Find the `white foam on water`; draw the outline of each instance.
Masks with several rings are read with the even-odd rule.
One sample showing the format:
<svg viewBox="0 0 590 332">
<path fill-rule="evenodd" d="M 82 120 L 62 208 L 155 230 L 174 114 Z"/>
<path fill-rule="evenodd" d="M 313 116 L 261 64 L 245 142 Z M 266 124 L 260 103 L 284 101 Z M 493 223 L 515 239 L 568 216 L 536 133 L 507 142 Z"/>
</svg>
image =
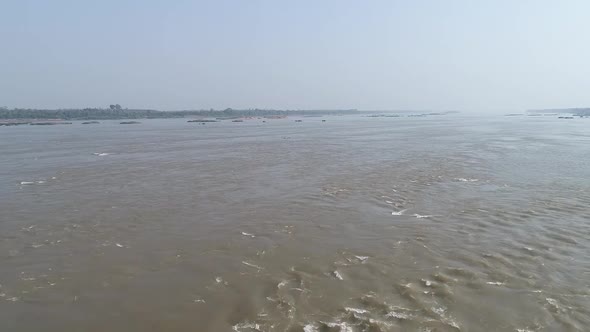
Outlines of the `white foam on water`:
<svg viewBox="0 0 590 332">
<path fill-rule="evenodd" d="M 260 325 L 256 323 L 251 323 L 246 322 L 242 323 L 239 323 L 235 325 L 232 327 L 234 331 L 240 332 L 243 329 L 252 329 L 257 331 L 261 331 L 260 329 Z"/>
<path fill-rule="evenodd" d="M 355 257 L 363 263 L 365 263 L 365 261 L 369 259 L 369 256 L 359 256 L 355 255 Z"/>
<path fill-rule="evenodd" d="M 34 248 L 39 248 L 44 246 L 44 244 L 32 244 L 31 247 Z"/>
<path fill-rule="evenodd" d="M 352 312 L 358 314 L 365 314 L 369 313 L 369 311 L 362 309 L 348 307 L 344 307 L 345 311 L 350 312 Z"/>
<path fill-rule="evenodd" d="M 225 283 L 221 277 L 216 277 L 215 279 L 216 283 L 220 284 L 221 283 L 227 284 L 226 281 Z"/>
<path fill-rule="evenodd" d="M 455 322 L 452 318 L 447 316 L 445 313 L 446 313 L 446 309 L 442 307 L 433 307 L 432 310 L 434 312 L 438 315 L 439 315 L 441 322 L 457 329 L 460 330 L 460 327 L 457 322 Z"/>
<path fill-rule="evenodd" d="M 393 202 L 388 200 L 384 201 L 389 204 L 393 204 Z"/>
<path fill-rule="evenodd" d="M 490 282 L 486 282 L 486 284 L 491 285 L 501 286 L 505 284 L 504 282 L 498 282 L 488 281 Z"/>
<path fill-rule="evenodd" d="M 321 322 L 325 325 L 331 328 L 335 328 L 339 327 L 340 331 L 341 332 L 353 332 L 353 331 L 352 327 L 345 322 L 339 322 L 335 323 L 327 322 Z"/>
<path fill-rule="evenodd" d="M 433 217 L 430 215 L 425 215 L 415 214 L 412 216 L 414 216 L 419 219 L 428 218 Z"/>
<path fill-rule="evenodd" d="M 402 319 L 406 320 L 411 318 L 410 317 L 408 314 L 402 312 L 398 312 L 394 310 L 389 312 L 386 315 L 386 317 L 390 317 L 398 319 Z"/>
<path fill-rule="evenodd" d="M 115 244 L 115 245 L 120 248 L 123 248 L 124 246 L 118 243 Z"/>
<path fill-rule="evenodd" d="M 192 302 L 197 303 L 206 303 L 205 300 L 198 298 L 200 299 L 196 299 Z"/>
<path fill-rule="evenodd" d="M 245 232 L 241 232 L 241 233 L 243 236 L 247 236 L 252 238 L 256 238 L 254 237 L 256 236 L 250 233 Z"/>
<path fill-rule="evenodd" d="M 475 182 L 479 181 L 479 179 L 471 178 L 455 178 L 456 181 L 463 182 Z"/>
<path fill-rule="evenodd" d="M 335 270 L 334 269 L 333 274 L 336 278 L 340 280 L 344 280 L 342 276 L 339 272 L 340 271 Z"/>
<path fill-rule="evenodd" d="M 403 213 L 407 210 L 402 210 L 398 211 L 393 211 L 391 214 L 395 216 L 399 216 L 403 215 Z"/>
<path fill-rule="evenodd" d="M 19 300 L 19 298 L 17 297 L 10 297 L 5 299 L 8 301 L 13 302 L 15 302 Z"/>
<path fill-rule="evenodd" d="M 516 329 L 517 332 L 533 332 L 535 331 L 525 328 L 523 329 Z"/>
<path fill-rule="evenodd" d="M 101 153 L 95 152 L 97 153 L 93 153 L 93 155 L 98 156 L 107 156 L 111 154 L 107 153 Z"/>
<path fill-rule="evenodd" d="M 43 184 L 47 182 L 45 181 L 41 180 L 36 182 L 39 184 Z"/>
<path fill-rule="evenodd" d="M 34 182 L 26 181 L 22 181 L 21 180 L 20 185 L 31 185 L 36 183 Z"/>
<path fill-rule="evenodd" d="M 559 306 L 557 300 L 556 300 L 552 298 L 546 298 L 546 301 L 551 305 L 557 309 L 559 308 Z"/>
<path fill-rule="evenodd" d="M 433 283 L 429 280 L 423 279 L 420 280 L 426 285 L 424 286 L 430 287 L 432 284 Z"/>
<path fill-rule="evenodd" d="M 304 326 L 303 329 L 304 332 L 317 332 L 319 331 L 317 327 L 311 324 L 308 324 Z"/>
<path fill-rule="evenodd" d="M 285 286 L 287 283 L 287 282 L 288 281 L 284 280 L 282 281 L 277 284 L 277 288 L 281 288 Z"/>
<path fill-rule="evenodd" d="M 254 264 L 244 261 L 242 261 L 242 265 L 243 264 L 247 266 L 255 268 L 259 270 L 262 270 L 263 268 Z"/>
<path fill-rule="evenodd" d="M 392 328 L 393 325 L 390 323 L 379 320 L 374 319 L 370 318 L 369 319 L 369 323 L 380 326 L 384 326 L 388 329 Z"/>
</svg>

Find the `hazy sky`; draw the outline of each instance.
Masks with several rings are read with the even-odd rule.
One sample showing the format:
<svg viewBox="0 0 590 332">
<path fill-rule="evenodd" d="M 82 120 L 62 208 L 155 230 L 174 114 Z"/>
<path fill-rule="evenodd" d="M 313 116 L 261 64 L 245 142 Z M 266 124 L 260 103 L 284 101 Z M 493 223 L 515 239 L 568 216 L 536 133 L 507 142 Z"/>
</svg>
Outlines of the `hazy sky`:
<svg viewBox="0 0 590 332">
<path fill-rule="evenodd" d="M 590 0 L 488 0 L 403 1 L 387 0 L 292 0 L 131 1 L 119 0 L 84 1 L 80 0 L 0 0 L 0 107 L 103 107 L 116 102 L 128 108 L 148 107 L 161 109 L 232 108 L 277 108 L 302 109 L 319 108 L 398 109 L 519 110 L 534 108 L 590 106 Z"/>
</svg>

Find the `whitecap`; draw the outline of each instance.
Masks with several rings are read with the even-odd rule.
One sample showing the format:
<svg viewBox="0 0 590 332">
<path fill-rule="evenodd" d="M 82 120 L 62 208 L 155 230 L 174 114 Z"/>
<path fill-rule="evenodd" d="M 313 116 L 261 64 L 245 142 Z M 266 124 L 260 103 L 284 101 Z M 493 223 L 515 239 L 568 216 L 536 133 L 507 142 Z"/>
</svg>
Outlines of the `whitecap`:
<svg viewBox="0 0 590 332">
<path fill-rule="evenodd" d="M 370 318 L 369 319 L 369 323 L 380 326 L 384 326 L 388 329 L 390 329 L 394 326 L 390 323 L 386 322 L 383 321 Z"/>
<path fill-rule="evenodd" d="M 334 323 L 328 322 L 321 322 L 325 325 L 331 328 L 335 328 L 338 327 L 340 328 L 340 332 L 353 332 L 353 331 L 352 327 L 345 322 Z"/>
<path fill-rule="evenodd" d="M 460 327 L 457 322 L 455 322 L 452 318 L 445 315 L 446 309 L 442 307 L 433 307 L 432 310 L 435 313 L 440 316 L 441 322 L 457 329 L 460 330 Z"/>
<path fill-rule="evenodd" d="M 34 182 L 26 181 L 22 181 L 21 180 L 20 185 L 31 185 L 36 183 Z"/>
<path fill-rule="evenodd" d="M 406 320 L 410 318 L 411 317 L 407 314 L 402 312 L 398 312 L 394 310 L 386 314 L 386 317 L 390 317 L 398 319 L 406 319 Z"/>
<path fill-rule="evenodd" d="M 118 243 L 115 244 L 115 245 L 120 248 L 123 248 L 124 246 Z"/>
<path fill-rule="evenodd" d="M 37 181 L 38 184 L 43 184 L 47 181 L 40 180 L 42 181 Z"/>
<path fill-rule="evenodd" d="M 254 264 L 244 261 L 242 261 L 242 265 L 243 264 L 247 266 L 255 268 L 259 270 L 262 270 L 263 268 Z"/>
<path fill-rule="evenodd" d="M 550 298 L 546 298 L 547 302 L 551 305 L 557 309 L 559 308 L 559 306 L 557 300 Z"/>
<path fill-rule="evenodd" d="M 343 278 L 341 274 L 340 275 L 339 271 L 335 270 L 334 269 L 333 274 L 337 279 L 342 280 L 343 280 Z"/>
<path fill-rule="evenodd" d="M 284 280 L 280 282 L 279 282 L 277 286 L 277 288 L 281 288 L 285 286 L 287 283 L 287 282 L 288 281 Z"/>
<path fill-rule="evenodd" d="M 471 178 L 457 178 L 454 180 L 461 182 L 475 182 L 479 181 L 479 179 Z"/>
<path fill-rule="evenodd" d="M 502 282 L 497 282 L 489 281 L 485 283 L 489 285 L 493 285 L 500 286 L 506 284 Z"/>
<path fill-rule="evenodd" d="M 308 324 L 304 326 L 303 329 L 304 332 L 317 332 L 319 331 L 316 326 L 315 326 L 311 324 Z"/>
<path fill-rule="evenodd" d="M 433 217 L 430 215 L 425 215 L 415 214 L 412 216 L 414 216 L 419 219 L 428 218 Z"/>
<path fill-rule="evenodd" d="M 363 263 L 365 263 L 365 261 L 369 259 L 369 256 L 359 256 L 355 255 L 355 257 Z"/>
<path fill-rule="evenodd" d="M 260 329 L 260 325 L 256 323 L 251 323 L 246 322 L 242 323 L 239 323 L 235 325 L 232 327 L 234 331 L 240 332 L 243 329 L 252 329 L 257 331 L 261 331 Z"/>
<path fill-rule="evenodd" d="M 407 210 L 402 210 L 398 211 L 393 211 L 391 214 L 395 216 L 399 216 L 403 215 L 403 213 Z"/>
<path fill-rule="evenodd" d="M 345 311 L 350 312 L 352 312 L 358 314 L 365 314 L 369 313 L 369 311 L 362 309 L 348 307 L 344 307 Z"/>
<path fill-rule="evenodd" d="M 429 280 L 423 279 L 420 280 L 423 281 L 425 285 L 425 286 L 430 287 L 432 284 L 433 283 Z"/>
<path fill-rule="evenodd" d="M 98 156 L 107 156 L 111 154 L 107 153 L 100 153 L 96 152 L 98 153 L 93 153 L 93 155 Z"/>
<path fill-rule="evenodd" d="M 242 235 L 244 236 L 248 236 L 252 238 L 256 238 L 254 237 L 256 236 L 250 233 L 245 232 L 241 232 Z"/>
</svg>

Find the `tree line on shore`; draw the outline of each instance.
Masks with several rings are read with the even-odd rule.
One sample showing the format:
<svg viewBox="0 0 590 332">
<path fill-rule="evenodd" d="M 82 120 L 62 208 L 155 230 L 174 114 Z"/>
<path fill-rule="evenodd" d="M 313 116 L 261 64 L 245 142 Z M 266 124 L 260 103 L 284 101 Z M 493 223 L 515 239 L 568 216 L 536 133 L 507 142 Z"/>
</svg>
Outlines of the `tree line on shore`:
<svg viewBox="0 0 590 332">
<path fill-rule="evenodd" d="M 125 119 L 160 118 L 179 118 L 192 116 L 201 117 L 229 118 L 236 117 L 263 116 L 292 115 L 318 115 L 341 114 L 354 114 L 359 112 L 353 109 L 347 110 L 274 110 L 252 109 L 244 109 L 240 110 L 228 108 L 224 110 L 196 110 L 164 111 L 145 109 L 123 109 L 119 104 L 111 105 L 107 108 L 62 109 L 23 109 L 19 108 L 9 109 L 5 107 L 0 107 L 0 119 L 52 119 L 75 120 L 92 120 Z"/>
</svg>

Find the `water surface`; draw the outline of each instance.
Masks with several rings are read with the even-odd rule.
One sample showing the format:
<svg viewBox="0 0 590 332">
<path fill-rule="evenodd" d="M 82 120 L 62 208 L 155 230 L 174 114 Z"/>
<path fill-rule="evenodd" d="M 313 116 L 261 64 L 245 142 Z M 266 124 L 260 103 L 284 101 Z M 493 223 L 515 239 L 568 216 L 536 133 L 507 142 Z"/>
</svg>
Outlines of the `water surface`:
<svg viewBox="0 0 590 332">
<path fill-rule="evenodd" d="M 0 331 L 585 331 L 590 322 L 590 119 L 562 120 L 546 117 L 478 117 L 376 118 L 345 116 L 303 119 L 299 124 L 292 119 L 198 124 L 177 120 L 145 120 L 139 125 L 126 126 L 107 121 L 97 125 L 0 127 Z"/>
</svg>

